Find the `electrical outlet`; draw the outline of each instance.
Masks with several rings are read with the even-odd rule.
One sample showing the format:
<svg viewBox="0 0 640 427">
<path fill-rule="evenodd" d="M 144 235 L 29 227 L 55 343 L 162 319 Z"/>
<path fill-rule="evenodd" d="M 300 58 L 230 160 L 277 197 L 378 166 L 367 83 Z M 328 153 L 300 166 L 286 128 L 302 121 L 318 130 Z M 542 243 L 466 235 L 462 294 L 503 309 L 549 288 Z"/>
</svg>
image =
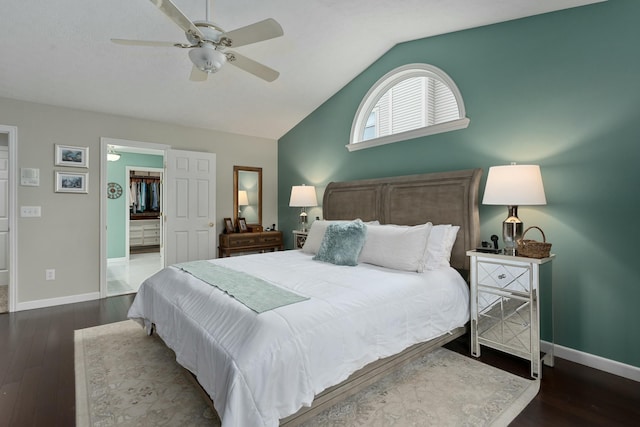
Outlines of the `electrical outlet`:
<svg viewBox="0 0 640 427">
<path fill-rule="evenodd" d="M 48 280 L 55 280 L 55 269 L 46 269 L 45 272 L 45 279 Z"/>
</svg>

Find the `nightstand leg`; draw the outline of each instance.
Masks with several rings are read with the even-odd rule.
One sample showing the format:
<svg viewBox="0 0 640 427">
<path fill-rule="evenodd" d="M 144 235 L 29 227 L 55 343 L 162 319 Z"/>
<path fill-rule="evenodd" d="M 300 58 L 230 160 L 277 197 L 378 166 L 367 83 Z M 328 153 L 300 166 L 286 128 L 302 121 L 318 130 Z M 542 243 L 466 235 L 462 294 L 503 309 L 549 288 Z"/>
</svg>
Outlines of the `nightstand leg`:
<svg viewBox="0 0 640 427">
<path fill-rule="evenodd" d="M 554 352 L 554 347 L 552 343 L 551 346 L 547 353 L 543 356 L 542 360 L 545 366 L 554 367 L 554 359 L 555 361 Z"/>
<path fill-rule="evenodd" d="M 480 345 L 478 339 L 477 322 L 474 318 L 471 321 L 471 354 L 475 357 L 480 357 Z"/>
<path fill-rule="evenodd" d="M 480 357 L 480 346 L 478 338 L 478 299 L 477 276 L 477 268 L 475 260 L 474 258 L 470 270 L 470 312 L 471 334 L 471 354 L 476 357 Z"/>
<path fill-rule="evenodd" d="M 535 379 L 541 379 L 541 373 L 540 358 L 539 356 L 533 358 L 535 359 L 531 361 L 531 377 Z"/>
</svg>

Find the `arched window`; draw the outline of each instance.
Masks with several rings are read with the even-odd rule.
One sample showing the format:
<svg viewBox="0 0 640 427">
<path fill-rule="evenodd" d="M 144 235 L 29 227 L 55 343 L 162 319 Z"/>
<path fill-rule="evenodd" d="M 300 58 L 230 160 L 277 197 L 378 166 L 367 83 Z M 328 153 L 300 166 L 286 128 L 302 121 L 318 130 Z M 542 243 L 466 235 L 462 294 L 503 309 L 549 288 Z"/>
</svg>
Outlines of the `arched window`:
<svg viewBox="0 0 640 427">
<path fill-rule="evenodd" d="M 439 133 L 466 128 L 470 121 L 465 115 L 465 109 L 461 94 L 452 79 L 439 68 L 426 64 L 409 64 L 393 70 L 381 78 L 368 92 L 359 107 L 352 125 L 350 141 L 347 148 L 352 151 Z"/>
</svg>

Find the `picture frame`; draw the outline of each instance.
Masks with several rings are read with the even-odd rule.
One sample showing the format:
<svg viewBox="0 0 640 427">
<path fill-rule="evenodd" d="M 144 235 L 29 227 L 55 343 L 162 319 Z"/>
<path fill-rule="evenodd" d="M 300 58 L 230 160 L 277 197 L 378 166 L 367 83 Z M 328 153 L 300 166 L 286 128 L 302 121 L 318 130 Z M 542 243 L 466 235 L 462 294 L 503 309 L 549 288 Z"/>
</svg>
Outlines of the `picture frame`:
<svg viewBox="0 0 640 427">
<path fill-rule="evenodd" d="M 224 218 L 224 222 L 225 226 L 224 232 L 227 234 L 234 233 L 235 231 L 233 224 L 233 222 L 231 218 Z"/>
<path fill-rule="evenodd" d="M 81 173 L 67 172 L 55 171 L 55 192 L 62 193 L 88 193 L 88 173 Z"/>
<path fill-rule="evenodd" d="M 246 221 L 246 219 L 244 218 L 239 217 L 237 220 L 238 222 L 238 228 L 239 232 L 248 232 L 249 230 Z"/>
<path fill-rule="evenodd" d="M 88 163 L 89 147 L 81 147 L 65 145 L 55 144 L 55 166 L 63 166 L 83 168 L 88 168 Z"/>
</svg>

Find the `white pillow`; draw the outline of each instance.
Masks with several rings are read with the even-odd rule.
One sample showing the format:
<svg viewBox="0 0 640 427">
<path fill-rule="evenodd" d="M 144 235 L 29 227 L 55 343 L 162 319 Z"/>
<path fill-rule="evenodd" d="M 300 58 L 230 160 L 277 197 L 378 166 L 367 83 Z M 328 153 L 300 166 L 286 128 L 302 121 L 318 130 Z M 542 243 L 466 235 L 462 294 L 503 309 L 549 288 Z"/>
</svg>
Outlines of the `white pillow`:
<svg viewBox="0 0 640 427">
<path fill-rule="evenodd" d="M 304 244 L 302 248 L 302 252 L 316 255 L 319 248 L 325 233 L 326 229 L 330 223 L 330 221 L 320 220 L 315 220 L 312 224 L 309 230 Z"/>
<path fill-rule="evenodd" d="M 327 228 L 330 224 L 352 222 L 349 220 L 315 220 L 312 224 L 309 230 L 304 244 L 301 250 L 305 253 L 316 255 L 319 249 Z M 379 221 L 371 221 L 369 222 L 365 222 L 365 224 L 379 224 Z"/>
<path fill-rule="evenodd" d="M 451 252 L 456 241 L 457 235 L 461 227 L 459 226 L 452 225 L 447 236 L 447 240 L 445 242 L 445 248 L 444 257 L 442 260 L 441 265 L 445 267 L 450 267 Z"/>
<path fill-rule="evenodd" d="M 444 267 L 449 267 L 451 252 L 456 239 L 457 234 L 460 228 L 459 226 L 453 226 L 449 224 L 445 224 L 441 225 L 434 225 L 429 236 L 425 253 L 424 265 L 426 270 L 435 270 Z"/>
<path fill-rule="evenodd" d="M 367 263 L 389 268 L 406 271 L 422 272 L 424 268 L 425 251 L 432 225 L 430 222 L 422 225 L 412 226 L 386 225 L 368 225 L 366 239 L 358 260 L 360 262 Z"/>
</svg>

